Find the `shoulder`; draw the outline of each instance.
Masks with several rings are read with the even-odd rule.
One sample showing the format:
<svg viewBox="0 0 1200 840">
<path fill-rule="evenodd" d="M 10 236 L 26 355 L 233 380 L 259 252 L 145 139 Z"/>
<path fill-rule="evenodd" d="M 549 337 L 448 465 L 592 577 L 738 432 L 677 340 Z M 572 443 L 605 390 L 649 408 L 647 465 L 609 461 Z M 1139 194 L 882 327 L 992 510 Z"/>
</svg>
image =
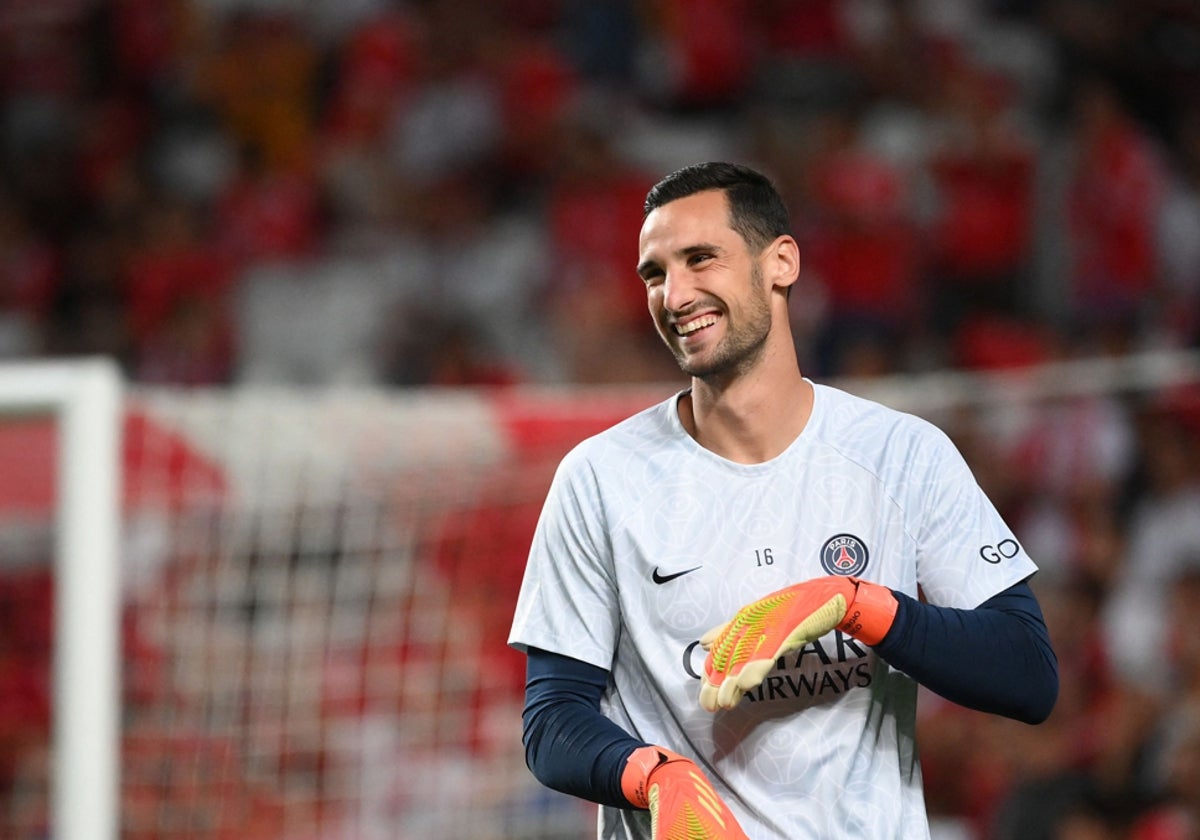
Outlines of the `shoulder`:
<svg viewBox="0 0 1200 840">
<path fill-rule="evenodd" d="M 844 450 L 848 454 L 859 453 L 864 456 L 879 457 L 886 453 L 924 453 L 928 456 L 953 452 L 955 448 L 947 434 L 933 423 L 919 416 L 892 408 L 881 403 L 828 385 L 814 384 L 815 392 L 821 409 L 818 415 L 817 431 L 822 441 Z"/>
<path fill-rule="evenodd" d="M 931 489 L 942 487 L 960 487 L 974 482 L 970 469 L 949 436 L 933 423 L 923 418 L 829 386 L 818 386 L 817 398 L 820 409 L 815 415 L 814 444 L 836 454 L 839 459 L 868 473 L 887 488 L 891 497 L 918 499 Z"/>
<path fill-rule="evenodd" d="M 647 457 L 668 447 L 682 432 L 675 414 L 679 393 L 634 414 L 601 431 L 582 440 L 569 450 L 560 463 L 559 472 L 595 471 L 637 457 Z"/>
</svg>

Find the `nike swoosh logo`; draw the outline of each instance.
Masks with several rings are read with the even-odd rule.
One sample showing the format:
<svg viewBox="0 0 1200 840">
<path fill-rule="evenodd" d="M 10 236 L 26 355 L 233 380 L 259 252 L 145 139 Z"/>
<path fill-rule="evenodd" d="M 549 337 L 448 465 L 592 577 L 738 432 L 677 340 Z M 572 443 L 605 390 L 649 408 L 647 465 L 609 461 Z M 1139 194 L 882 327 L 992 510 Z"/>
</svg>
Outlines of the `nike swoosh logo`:
<svg viewBox="0 0 1200 840">
<path fill-rule="evenodd" d="M 699 566 L 677 572 L 668 574 L 660 574 L 659 570 L 656 566 L 652 574 L 652 579 L 655 584 L 664 584 L 682 576 L 688 574 L 697 570 L 702 567 Z"/>
</svg>

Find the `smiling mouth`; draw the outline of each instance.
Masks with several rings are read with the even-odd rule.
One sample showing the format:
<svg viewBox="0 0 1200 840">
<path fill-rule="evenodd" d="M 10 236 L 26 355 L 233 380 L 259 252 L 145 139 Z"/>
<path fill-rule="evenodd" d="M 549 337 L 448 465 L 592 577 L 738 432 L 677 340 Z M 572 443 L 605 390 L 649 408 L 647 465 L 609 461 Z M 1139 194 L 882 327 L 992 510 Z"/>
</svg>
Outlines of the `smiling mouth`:
<svg viewBox="0 0 1200 840">
<path fill-rule="evenodd" d="M 695 319 L 683 324 L 674 324 L 674 332 L 681 337 L 686 337 L 715 324 L 718 320 L 717 314 L 710 314 Z"/>
</svg>

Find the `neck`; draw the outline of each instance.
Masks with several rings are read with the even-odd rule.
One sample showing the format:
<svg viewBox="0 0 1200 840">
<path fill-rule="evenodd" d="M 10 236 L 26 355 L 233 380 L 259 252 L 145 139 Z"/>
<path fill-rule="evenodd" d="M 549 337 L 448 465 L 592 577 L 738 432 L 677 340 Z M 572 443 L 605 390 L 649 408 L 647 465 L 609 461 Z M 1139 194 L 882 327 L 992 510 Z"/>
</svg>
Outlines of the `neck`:
<svg viewBox="0 0 1200 840">
<path fill-rule="evenodd" d="M 747 464 L 760 463 L 776 457 L 789 447 L 803 430 L 811 414 L 813 403 L 813 390 L 793 360 L 789 364 L 761 365 L 754 371 L 725 382 L 717 382 L 693 378 L 691 394 L 680 402 L 679 411 L 684 427 L 702 446 L 731 461 Z"/>
</svg>

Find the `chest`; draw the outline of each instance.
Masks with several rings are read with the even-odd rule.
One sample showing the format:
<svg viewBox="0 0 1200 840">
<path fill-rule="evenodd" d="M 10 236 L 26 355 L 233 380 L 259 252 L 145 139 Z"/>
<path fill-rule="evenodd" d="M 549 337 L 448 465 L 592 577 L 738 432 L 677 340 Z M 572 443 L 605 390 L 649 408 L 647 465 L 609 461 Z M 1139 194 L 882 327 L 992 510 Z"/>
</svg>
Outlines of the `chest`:
<svg viewBox="0 0 1200 840">
<path fill-rule="evenodd" d="M 915 552 L 906 535 L 902 504 L 865 470 L 816 468 L 803 465 L 790 469 L 720 477 L 681 473 L 660 476 L 641 494 L 627 494 L 613 505 L 618 516 L 612 529 L 614 572 L 627 610 L 646 610 L 689 634 L 709 622 L 726 619 L 732 610 L 775 590 L 806 579 L 828 574 L 861 575 L 885 584 L 907 578 Z"/>
</svg>

